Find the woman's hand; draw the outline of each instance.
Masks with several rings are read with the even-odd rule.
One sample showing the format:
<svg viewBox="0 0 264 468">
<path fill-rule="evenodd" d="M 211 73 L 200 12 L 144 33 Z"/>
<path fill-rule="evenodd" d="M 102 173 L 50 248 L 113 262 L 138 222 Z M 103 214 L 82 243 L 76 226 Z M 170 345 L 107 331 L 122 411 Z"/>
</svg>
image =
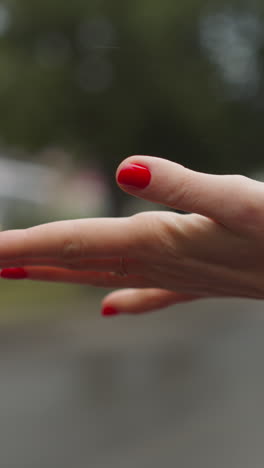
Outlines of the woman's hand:
<svg viewBox="0 0 264 468">
<path fill-rule="evenodd" d="M 243 297 L 264 299 L 264 184 L 239 175 L 213 175 L 195 172 L 177 164 L 163 159 L 145 156 L 134 156 L 125 160 L 117 170 L 117 180 L 122 189 L 130 194 L 192 214 L 182 215 L 167 211 L 141 213 L 127 218 L 105 218 L 56 222 L 21 230 L 0 232 L 0 264 L 2 278 L 24 278 L 35 280 L 83 283 L 101 287 L 122 289 L 107 295 L 103 302 L 103 315 L 112 315 L 119 313 L 139 313 L 161 308 L 170 304 L 208 297 Z"/>
</svg>

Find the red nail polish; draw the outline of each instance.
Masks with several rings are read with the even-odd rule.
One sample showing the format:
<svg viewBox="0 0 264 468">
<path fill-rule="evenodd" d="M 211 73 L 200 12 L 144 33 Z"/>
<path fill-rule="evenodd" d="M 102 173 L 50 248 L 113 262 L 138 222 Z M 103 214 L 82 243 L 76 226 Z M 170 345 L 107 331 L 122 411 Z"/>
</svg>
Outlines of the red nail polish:
<svg viewBox="0 0 264 468">
<path fill-rule="evenodd" d="M 141 189 L 146 188 L 149 184 L 151 180 L 151 174 L 148 168 L 144 166 L 137 164 L 129 164 L 126 166 L 119 172 L 117 180 L 120 185 L 125 185 Z"/>
<path fill-rule="evenodd" d="M 8 269 L 3 269 L 0 274 L 1 277 L 5 279 L 17 279 L 15 280 L 24 279 L 28 277 L 28 276 L 27 272 L 22 268 L 6 268 Z"/>
<path fill-rule="evenodd" d="M 102 315 L 106 317 L 115 316 L 119 314 L 119 312 L 114 308 L 110 306 L 105 306 L 107 307 L 104 307 L 102 311 Z"/>
</svg>

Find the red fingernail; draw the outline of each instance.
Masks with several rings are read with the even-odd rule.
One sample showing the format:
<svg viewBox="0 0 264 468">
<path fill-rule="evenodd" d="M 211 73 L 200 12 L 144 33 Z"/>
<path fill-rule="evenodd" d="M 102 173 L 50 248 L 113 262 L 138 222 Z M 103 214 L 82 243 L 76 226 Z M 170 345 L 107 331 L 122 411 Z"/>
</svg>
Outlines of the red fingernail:
<svg viewBox="0 0 264 468">
<path fill-rule="evenodd" d="M 119 312 L 114 308 L 109 306 L 105 306 L 107 307 L 104 307 L 102 311 L 102 315 L 106 317 L 115 316 L 119 314 Z"/>
<path fill-rule="evenodd" d="M 15 280 L 24 279 L 28 277 L 28 276 L 27 272 L 22 268 L 6 268 L 8 269 L 3 269 L 0 274 L 1 277 L 5 279 L 17 279 Z"/>
<path fill-rule="evenodd" d="M 142 189 L 147 187 L 151 180 L 151 174 L 148 168 L 144 166 L 137 164 L 129 164 L 123 168 L 119 173 L 117 179 L 119 184 L 126 185 Z"/>
</svg>

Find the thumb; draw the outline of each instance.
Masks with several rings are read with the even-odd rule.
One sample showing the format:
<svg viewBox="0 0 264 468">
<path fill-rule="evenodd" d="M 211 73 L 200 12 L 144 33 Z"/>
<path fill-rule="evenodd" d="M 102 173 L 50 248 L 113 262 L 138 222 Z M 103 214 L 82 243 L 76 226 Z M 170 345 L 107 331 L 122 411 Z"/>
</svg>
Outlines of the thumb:
<svg viewBox="0 0 264 468">
<path fill-rule="evenodd" d="M 264 203 L 264 184 L 240 175 L 219 175 L 202 173 L 193 171 L 171 161 L 155 157 L 145 156 L 132 156 L 122 162 L 117 171 L 117 181 L 121 188 L 127 192 L 138 197 L 186 212 L 195 213 L 214 219 L 231 229 L 239 232 L 252 229 L 263 211 L 261 207 Z"/>
</svg>

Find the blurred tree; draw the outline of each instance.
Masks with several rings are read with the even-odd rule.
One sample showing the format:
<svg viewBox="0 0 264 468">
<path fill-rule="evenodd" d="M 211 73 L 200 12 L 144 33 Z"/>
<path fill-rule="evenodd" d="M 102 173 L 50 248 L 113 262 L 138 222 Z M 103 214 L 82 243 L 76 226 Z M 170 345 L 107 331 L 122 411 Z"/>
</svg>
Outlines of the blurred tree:
<svg viewBox="0 0 264 468">
<path fill-rule="evenodd" d="M 100 0 L 5 0 L 0 6 L 0 133 L 3 144 L 14 145 L 28 149 L 33 154 L 39 149 L 49 146 L 60 146 L 70 150 L 84 162 L 93 161 L 104 169 L 113 188 L 114 215 L 120 215 L 124 196 L 115 186 L 114 179 L 115 168 L 123 158 L 130 154 L 153 154 L 163 156 L 199 170 L 223 172 L 245 172 L 262 164 L 263 66 L 263 34 L 258 34 L 262 26 L 263 5 L 251 7 L 244 2 L 210 3 L 200 0 L 188 0 L 181 3 L 170 0 L 159 2 L 151 0 L 136 0 L 128 3 L 121 0 L 104 1 Z"/>
</svg>

